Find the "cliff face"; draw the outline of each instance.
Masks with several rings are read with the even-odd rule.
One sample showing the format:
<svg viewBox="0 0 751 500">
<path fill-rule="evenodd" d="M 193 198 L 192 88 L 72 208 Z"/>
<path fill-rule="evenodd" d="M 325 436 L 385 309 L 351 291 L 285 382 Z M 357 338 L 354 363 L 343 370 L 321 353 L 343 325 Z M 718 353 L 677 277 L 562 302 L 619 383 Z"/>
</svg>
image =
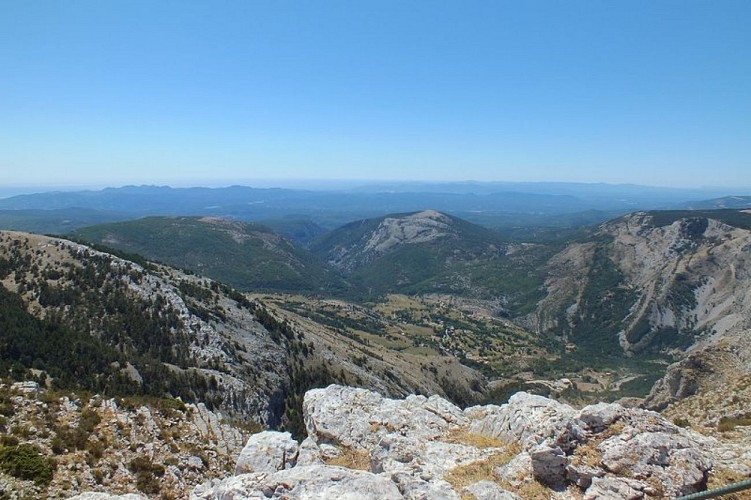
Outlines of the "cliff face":
<svg viewBox="0 0 751 500">
<path fill-rule="evenodd" d="M 710 217 L 675 216 L 674 220 L 647 213 L 637 213 L 604 225 L 588 242 L 572 244 L 551 260 L 549 275 L 546 285 L 547 297 L 540 302 L 535 313 L 526 318 L 527 323 L 542 331 L 555 331 L 569 336 L 573 342 L 606 344 L 611 351 L 620 350 L 628 355 L 649 351 L 656 352 L 699 347 L 727 334 L 732 334 L 749 328 L 751 318 L 751 231 Z M 737 217 L 748 217 L 740 212 Z"/>
<path fill-rule="evenodd" d="M 558 498 L 624 498 L 673 497 L 707 489 L 713 475 L 721 473 L 749 475 L 749 446 L 725 446 L 717 440 L 677 426 L 654 412 L 601 403 L 578 410 L 543 397 L 518 392 L 503 406 L 479 406 L 462 410 L 439 397 L 411 396 L 403 400 L 390 400 L 367 390 L 332 386 L 307 392 L 304 405 L 307 438 L 299 444 L 287 434 L 266 432 L 250 437 L 237 463 L 235 477 L 195 488 L 191 498 L 218 498 L 233 499 L 278 496 L 293 498 L 429 498 L 540 498 L 554 495 Z"/>
</svg>

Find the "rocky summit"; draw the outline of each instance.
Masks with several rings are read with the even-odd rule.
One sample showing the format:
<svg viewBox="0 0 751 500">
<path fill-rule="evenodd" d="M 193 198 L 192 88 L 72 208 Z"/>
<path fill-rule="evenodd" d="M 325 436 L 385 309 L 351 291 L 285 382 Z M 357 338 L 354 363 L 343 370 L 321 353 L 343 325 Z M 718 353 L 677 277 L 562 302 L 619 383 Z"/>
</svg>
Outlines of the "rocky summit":
<svg viewBox="0 0 751 500">
<path fill-rule="evenodd" d="M 541 498 L 628 499 L 675 497 L 707 489 L 715 477 L 728 471 L 748 475 L 751 470 L 743 458 L 744 450 L 729 451 L 712 438 L 673 424 L 655 412 L 602 403 L 577 409 L 544 397 L 518 392 L 504 405 L 473 406 L 464 410 L 439 397 L 410 396 L 401 400 L 388 399 L 368 390 L 333 385 L 305 393 L 304 414 L 307 438 L 298 443 L 287 433 L 267 431 L 251 436 L 237 461 L 235 476 L 196 487 L 190 497 L 194 499 L 292 498 L 491 499 Z"/>
</svg>

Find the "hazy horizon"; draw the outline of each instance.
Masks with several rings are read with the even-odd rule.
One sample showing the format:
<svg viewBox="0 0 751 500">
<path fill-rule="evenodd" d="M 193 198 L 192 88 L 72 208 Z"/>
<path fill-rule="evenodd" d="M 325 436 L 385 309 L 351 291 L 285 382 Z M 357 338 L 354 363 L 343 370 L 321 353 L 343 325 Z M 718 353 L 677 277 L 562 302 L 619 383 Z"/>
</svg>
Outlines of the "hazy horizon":
<svg viewBox="0 0 751 500">
<path fill-rule="evenodd" d="M 699 1 L 494 1 L 410 3 L 383 1 L 306 3 L 284 2 L 58 2 L 44 1 L 7 4 L 0 19 L 2 74 L 0 81 L 0 165 L 6 190 L 21 186 L 118 186 L 132 184 L 200 185 L 237 179 L 294 183 L 302 179 L 362 182 L 381 177 L 396 182 L 459 182 L 467 178 L 483 182 L 580 182 L 693 188 L 751 186 L 751 3 L 737 0 Z"/>
<path fill-rule="evenodd" d="M 622 183 L 539 181 L 526 182 L 522 181 L 484 181 L 468 180 L 447 181 L 376 179 L 364 180 L 340 179 L 284 179 L 280 180 L 260 179 L 237 179 L 231 180 L 161 183 L 131 183 L 107 185 L 103 184 L 58 184 L 0 185 L 0 199 L 23 195 L 59 192 L 100 191 L 106 189 L 119 189 L 129 187 L 167 187 L 175 189 L 186 188 L 203 188 L 218 189 L 237 186 L 265 189 L 280 189 L 322 191 L 334 191 L 379 190 L 384 191 L 398 187 L 402 188 L 413 187 L 417 193 L 424 187 L 432 188 L 466 186 L 486 187 L 497 186 L 500 193 L 504 190 L 515 191 L 520 188 L 531 188 L 517 191 L 534 193 L 536 188 L 547 186 L 577 186 L 615 188 L 642 188 L 650 190 L 695 193 L 706 192 L 708 197 L 721 195 L 726 196 L 751 196 L 751 186 L 738 186 L 734 187 L 714 186 L 680 187 Z"/>
</svg>

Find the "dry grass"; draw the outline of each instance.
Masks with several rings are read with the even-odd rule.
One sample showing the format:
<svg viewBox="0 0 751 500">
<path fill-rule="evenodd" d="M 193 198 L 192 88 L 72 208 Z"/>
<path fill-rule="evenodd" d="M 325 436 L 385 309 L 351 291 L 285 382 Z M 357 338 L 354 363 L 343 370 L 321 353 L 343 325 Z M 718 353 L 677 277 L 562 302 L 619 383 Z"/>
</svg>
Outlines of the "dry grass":
<svg viewBox="0 0 751 500">
<path fill-rule="evenodd" d="M 602 442 L 620 433 L 626 425 L 623 421 L 618 421 L 609 427 L 582 446 L 577 447 L 574 451 L 573 456 L 573 460 L 586 465 L 598 468 L 601 464 L 602 456 L 601 452 L 597 449 Z"/>
<path fill-rule="evenodd" d="M 513 488 L 507 487 L 506 489 L 515 493 L 520 497 L 524 499 L 548 499 L 553 497 L 554 491 L 535 480 L 525 481 L 519 488 Z"/>
<path fill-rule="evenodd" d="M 451 484 L 455 491 L 460 492 L 464 487 L 482 480 L 495 481 L 493 472 L 495 468 L 506 464 L 521 451 L 518 445 L 505 446 L 507 447 L 483 460 L 474 462 L 461 466 L 457 467 L 450 472 L 443 478 Z"/>
<path fill-rule="evenodd" d="M 738 482 L 743 481 L 749 478 L 739 473 L 724 469 L 719 470 L 713 470 L 710 474 L 707 486 L 707 489 L 714 489 L 726 486 Z M 722 496 L 723 500 L 751 500 L 751 490 L 748 490 Z"/>
<path fill-rule="evenodd" d="M 462 429 L 451 432 L 440 440 L 448 443 L 468 445 L 479 449 L 496 448 L 500 448 L 507 447 L 507 445 L 501 441 L 497 439 L 469 432 L 465 429 Z"/>
<path fill-rule="evenodd" d="M 350 448 L 342 448 L 339 456 L 329 459 L 326 463 L 329 465 L 338 466 L 347 468 L 367 471 L 371 471 L 371 466 L 370 455 L 367 451 Z"/>
</svg>

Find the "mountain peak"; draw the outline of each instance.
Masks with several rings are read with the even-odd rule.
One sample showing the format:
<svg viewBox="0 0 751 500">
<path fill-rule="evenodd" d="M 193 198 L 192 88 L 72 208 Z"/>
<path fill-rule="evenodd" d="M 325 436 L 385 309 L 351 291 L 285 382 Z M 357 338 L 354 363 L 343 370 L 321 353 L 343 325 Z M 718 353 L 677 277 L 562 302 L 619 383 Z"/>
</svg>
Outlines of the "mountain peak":
<svg viewBox="0 0 751 500">
<path fill-rule="evenodd" d="M 365 251 L 370 251 L 380 254 L 384 254 L 398 245 L 424 243 L 448 236 L 452 232 L 450 226 L 451 218 L 432 209 L 403 216 L 392 216 L 384 218 L 376 229 L 370 236 L 365 246 Z"/>
</svg>

